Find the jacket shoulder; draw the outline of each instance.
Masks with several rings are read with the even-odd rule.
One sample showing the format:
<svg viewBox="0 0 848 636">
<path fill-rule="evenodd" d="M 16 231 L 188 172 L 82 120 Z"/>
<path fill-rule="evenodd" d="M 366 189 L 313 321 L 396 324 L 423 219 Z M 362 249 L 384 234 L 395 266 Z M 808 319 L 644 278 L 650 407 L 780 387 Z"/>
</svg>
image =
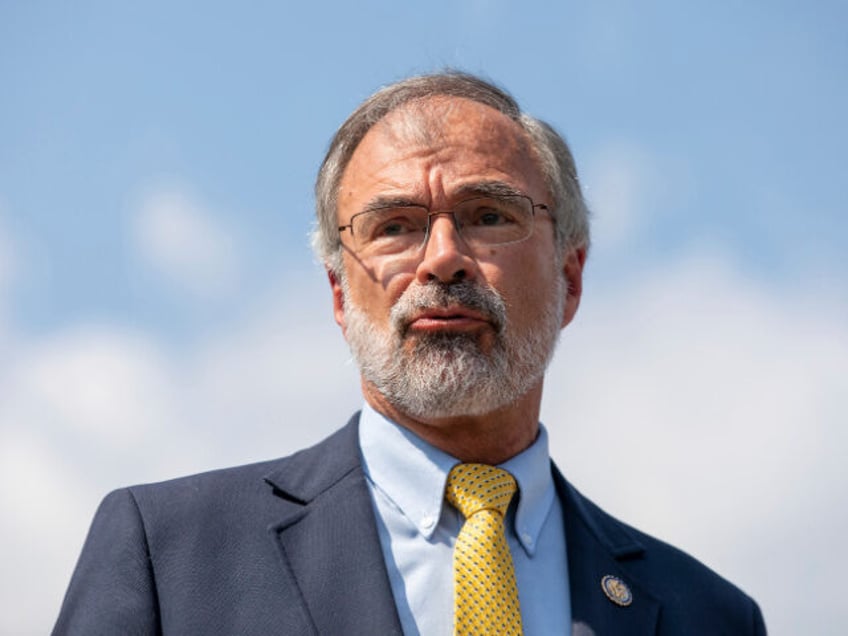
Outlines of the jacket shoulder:
<svg viewBox="0 0 848 636">
<path fill-rule="evenodd" d="M 339 475 L 356 457 L 357 426 L 354 421 L 316 446 L 284 458 L 119 489 L 106 496 L 96 514 L 65 599 L 54 634 L 181 633 L 310 633 L 311 623 L 277 535 L 281 522 L 302 513 L 304 493 L 323 484 L 337 484 Z M 301 487 L 300 491 L 285 492 L 279 482 L 287 481 Z"/>
</svg>

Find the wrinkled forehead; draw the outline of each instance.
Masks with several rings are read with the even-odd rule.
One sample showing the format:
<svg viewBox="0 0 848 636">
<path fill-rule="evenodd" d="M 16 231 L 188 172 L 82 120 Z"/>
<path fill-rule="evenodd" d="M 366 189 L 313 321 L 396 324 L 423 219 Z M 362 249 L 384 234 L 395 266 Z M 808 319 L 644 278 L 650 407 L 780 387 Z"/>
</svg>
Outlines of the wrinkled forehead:
<svg viewBox="0 0 848 636">
<path fill-rule="evenodd" d="M 455 139 L 473 137 L 477 145 L 494 153 L 514 151 L 533 159 L 534 155 L 529 138 L 525 132 L 516 122 L 494 108 L 466 98 L 446 96 L 432 96 L 411 101 L 393 110 L 375 124 L 366 136 L 377 137 L 382 143 L 397 146 L 437 147 Z"/>
</svg>

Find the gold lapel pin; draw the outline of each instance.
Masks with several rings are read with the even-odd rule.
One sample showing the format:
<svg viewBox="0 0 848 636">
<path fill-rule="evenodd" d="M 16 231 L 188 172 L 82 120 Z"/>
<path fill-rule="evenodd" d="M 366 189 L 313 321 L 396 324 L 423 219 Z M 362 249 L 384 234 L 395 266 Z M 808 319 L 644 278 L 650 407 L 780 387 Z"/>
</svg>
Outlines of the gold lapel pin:
<svg viewBox="0 0 848 636">
<path fill-rule="evenodd" d="M 609 600 L 618 605 L 624 607 L 628 606 L 632 603 L 633 597 L 632 593 L 628 585 L 618 577 L 610 575 L 606 575 L 601 580 L 601 588 Z"/>
</svg>

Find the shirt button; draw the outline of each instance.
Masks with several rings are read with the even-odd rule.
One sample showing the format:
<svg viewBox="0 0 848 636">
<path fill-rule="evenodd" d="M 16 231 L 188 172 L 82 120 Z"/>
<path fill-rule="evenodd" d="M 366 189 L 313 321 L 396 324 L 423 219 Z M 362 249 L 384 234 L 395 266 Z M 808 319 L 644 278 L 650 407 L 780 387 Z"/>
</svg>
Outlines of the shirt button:
<svg viewBox="0 0 848 636">
<path fill-rule="evenodd" d="M 429 529 L 433 527 L 435 523 L 435 519 L 429 515 L 422 518 L 421 522 L 422 528 Z"/>
<path fill-rule="evenodd" d="M 522 535 L 522 539 L 525 544 L 532 545 L 533 543 L 533 539 L 532 537 L 529 533 L 525 532 Z"/>
</svg>

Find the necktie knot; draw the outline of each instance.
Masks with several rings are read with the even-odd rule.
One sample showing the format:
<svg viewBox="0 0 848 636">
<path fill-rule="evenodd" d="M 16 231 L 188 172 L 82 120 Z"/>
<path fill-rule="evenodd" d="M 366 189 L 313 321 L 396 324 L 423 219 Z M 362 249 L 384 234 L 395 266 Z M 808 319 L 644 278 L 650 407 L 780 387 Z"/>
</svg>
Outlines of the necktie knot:
<svg viewBox="0 0 848 636">
<path fill-rule="evenodd" d="M 446 497 L 451 504 L 461 512 L 466 519 L 483 510 L 495 510 L 503 517 L 517 488 L 515 480 L 511 474 L 505 470 L 484 464 L 457 464 L 449 473 L 446 486 Z"/>
</svg>

